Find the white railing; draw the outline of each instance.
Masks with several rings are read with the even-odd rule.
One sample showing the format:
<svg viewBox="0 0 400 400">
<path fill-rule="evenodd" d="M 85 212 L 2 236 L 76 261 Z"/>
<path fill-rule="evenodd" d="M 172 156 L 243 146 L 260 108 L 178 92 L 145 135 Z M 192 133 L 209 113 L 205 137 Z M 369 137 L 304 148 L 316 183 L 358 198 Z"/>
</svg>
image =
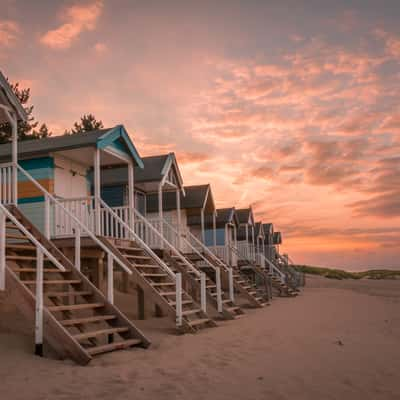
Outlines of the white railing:
<svg viewBox="0 0 400 400">
<path fill-rule="evenodd" d="M 173 272 L 164 261 L 159 258 L 144 240 L 133 230 L 129 224 L 125 222 L 101 199 L 99 199 L 100 206 L 103 208 L 104 212 L 108 214 L 108 218 L 121 225 L 127 231 L 130 236 L 145 248 L 150 256 L 172 277 L 175 282 L 176 290 L 176 311 L 177 315 L 176 322 L 179 327 L 182 323 L 182 288 L 181 275 Z M 156 230 L 152 224 L 146 220 L 146 219 L 138 210 L 134 209 L 133 211 L 135 220 L 135 225 L 137 221 L 144 225 L 145 231 L 150 230 L 154 236 L 158 238 L 164 247 L 170 250 L 172 255 L 176 256 L 185 264 L 187 268 L 195 274 L 197 278 L 200 278 L 201 284 L 201 288 L 200 293 L 202 309 L 205 313 L 206 309 L 205 288 L 203 288 L 205 281 L 202 274 L 194 268 L 192 264 L 188 262 L 184 256 Z"/>
<path fill-rule="evenodd" d="M 12 189 L 13 181 L 13 167 L 12 163 L 0 164 L 0 204 L 9 204 L 13 203 L 13 193 Z"/>
<path fill-rule="evenodd" d="M 194 252 L 201 259 L 203 264 L 214 270 L 215 275 L 215 279 L 217 294 L 217 306 L 218 312 L 222 313 L 222 292 L 221 285 L 220 266 L 222 266 L 221 261 L 218 261 L 218 266 L 213 265 L 202 253 L 202 251 L 207 251 L 212 258 L 216 257 L 187 229 L 181 234 L 170 224 L 166 221 L 163 221 L 163 232 L 167 234 L 168 237 L 173 237 L 175 242 L 186 248 L 190 251 Z"/>
<path fill-rule="evenodd" d="M 267 258 L 265 258 L 266 262 L 268 265 L 270 274 L 278 276 L 281 281 L 281 283 L 286 283 L 286 275 L 272 262 Z"/>
<path fill-rule="evenodd" d="M 70 220 L 70 224 L 74 225 L 75 243 L 81 243 L 77 236 L 83 235 L 87 236 L 93 240 L 107 255 L 109 260 L 116 261 L 118 266 L 130 275 L 132 272 L 122 259 L 116 255 L 99 239 L 93 231 L 93 227 L 88 226 L 70 211 L 64 207 L 62 203 L 52 195 L 40 184 L 25 170 L 21 166 L 17 164 L 18 171 L 22 174 L 40 190 L 44 196 L 45 200 L 45 208 L 44 206 L 45 213 L 44 217 L 45 229 L 44 229 L 46 237 L 49 239 L 52 231 L 51 224 L 51 212 L 52 207 L 56 212 L 65 213 Z M 78 249 L 75 249 L 75 265 L 80 262 L 80 244 Z M 108 297 L 108 301 L 112 303 L 112 297 Z M 113 269 L 109 266 L 108 270 L 112 273 Z"/>
<path fill-rule="evenodd" d="M 71 214 L 78 218 L 81 223 L 89 228 L 93 233 L 95 230 L 94 205 L 93 206 L 94 197 L 81 197 L 79 198 L 58 198 L 58 203 L 51 203 L 50 216 L 53 220 L 51 223 L 51 231 L 50 233 L 52 237 L 65 237 L 74 236 L 74 232 L 76 228 L 76 224 L 70 217 Z"/>
<path fill-rule="evenodd" d="M 6 286 L 6 232 L 7 228 L 6 223 L 7 218 L 17 227 L 36 248 L 36 277 L 35 300 L 35 354 L 42 356 L 43 354 L 43 273 L 44 255 L 57 268 L 64 273 L 65 269 L 61 263 L 55 258 L 47 248 L 43 246 L 23 224 L 2 204 L 0 204 L 0 290 L 5 290 Z"/>
<path fill-rule="evenodd" d="M 251 243 L 247 241 L 238 241 L 237 244 L 239 255 L 243 257 L 242 259 L 253 261 L 255 261 L 255 252 L 254 245 Z"/>
</svg>

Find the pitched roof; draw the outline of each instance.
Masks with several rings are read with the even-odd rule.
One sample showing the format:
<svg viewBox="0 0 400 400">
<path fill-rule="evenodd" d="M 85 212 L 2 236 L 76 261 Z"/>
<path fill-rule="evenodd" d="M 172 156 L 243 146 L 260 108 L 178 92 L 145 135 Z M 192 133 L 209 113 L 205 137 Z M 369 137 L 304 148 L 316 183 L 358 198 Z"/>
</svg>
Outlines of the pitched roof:
<svg viewBox="0 0 400 400">
<path fill-rule="evenodd" d="M 0 104 L 12 109 L 16 114 L 18 120 L 26 120 L 27 118 L 26 112 L 18 99 L 15 95 L 9 84 L 4 76 L 0 70 Z M 4 110 L 0 107 L 0 123 L 5 123 L 9 122 L 6 114 Z"/>
<path fill-rule="evenodd" d="M 225 224 L 228 223 L 232 223 L 236 217 L 236 211 L 234 207 L 230 207 L 232 208 L 225 208 L 217 209 L 217 220 L 216 218 L 217 223 Z"/>
<path fill-rule="evenodd" d="M 143 169 L 135 168 L 134 175 L 135 184 L 139 183 L 160 182 L 168 172 L 170 167 L 174 169 L 177 178 L 178 184 L 181 188 L 182 182 L 182 178 L 179 171 L 174 153 L 169 153 L 161 155 L 142 157 L 143 165 Z M 128 184 L 128 173 L 126 165 L 115 168 L 103 169 L 101 173 L 101 180 L 103 185 L 109 185 Z"/>
<path fill-rule="evenodd" d="M 20 158 L 39 157 L 53 152 L 76 149 L 84 147 L 94 147 L 103 148 L 108 144 L 110 139 L 122 138 L 125 142 L 131 154 L 137 165 L 142 166 L 142 160 L 136 150 L 128 135 L 122 125 L 111 128 L 103 129 L 69 135 L 64 135 L 34 140 L 22 141 L 18 143 L 18 154 Z M 11 150 L 11 143 L 0 145 L 0 160 L 10 158 Z"/>
<path fill-rule="evenodd" d="M 258 236 L 265 236 L 264 233 L 263 226 L 262 222 L 256 222 L 255 225 L 255 235 Z"/>
<path fill-rule="evenodd" d="M 277 245 L 282 244 L 282 237 L 281 232 L 274 232 L 273 237 L 273 244 Z"/>
<path fill-rule="evenodd" d="M 240 224 L 247 224 L 250 218 L 251 219 L 252 219 L 254 222 L 252 209 L 250 206 L 249 208 L 241 209 L 236 209 L 236 214 L 238 218 Z"/>
<path fill-rule="evenodd" d="M 273 224 L 271 223 L 264 223 L 263 226 L 264 232 L 266 236 L 270 233 L 274 234 L 273 233 Z"/>
<path fill-rule="evenodd" d="M 160 155 L 145 157 L 142 158 L 144 166 L 142 170 L 135 171 L 135 182 L 141 182 L 160 181 L 163 177 L 163 170 L 165 166 L 169 156 L 169 154 L 163 154 L 165 155 Z"/>
</svg>

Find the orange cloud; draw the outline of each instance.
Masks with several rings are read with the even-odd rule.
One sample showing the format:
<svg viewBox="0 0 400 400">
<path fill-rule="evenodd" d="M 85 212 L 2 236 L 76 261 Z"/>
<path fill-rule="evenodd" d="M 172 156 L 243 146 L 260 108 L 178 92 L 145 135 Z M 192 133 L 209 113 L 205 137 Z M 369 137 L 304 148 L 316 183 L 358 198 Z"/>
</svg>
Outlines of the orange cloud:
<svg viewBox="0 0 400 400">
<path fill-rule="evenodd" d="M 40 39 L 40 42 L 44 45 L 54 49 L 66 49 L 70 47 L 72 43 L 82 32 L 94 30 L 98 19 L 102 12 L 103 4 L 102 0 L 98 0 L 92 3 L 82 5 L 80 4 L 76 4 L 64 10 L 61 19 L 67 21 L 63 24 L 54 30 L 47 31 Z"/>
<path fill-rule="evenodd" d="M 0 20 L 0 46 L 9 47 L 11 47 L 17 38 L 17 37 L 20 32 L 20 28 L 16 21 L 8 20 Z"/>
</svg>

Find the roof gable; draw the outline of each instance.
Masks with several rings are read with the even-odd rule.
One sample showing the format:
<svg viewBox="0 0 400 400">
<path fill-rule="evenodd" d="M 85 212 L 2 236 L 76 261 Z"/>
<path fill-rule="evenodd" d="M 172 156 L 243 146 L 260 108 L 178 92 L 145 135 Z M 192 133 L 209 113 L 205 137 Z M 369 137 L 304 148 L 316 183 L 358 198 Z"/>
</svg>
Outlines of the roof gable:
<svg viewBox="0 0 400 400">
<path fill-rule="evenodd" d="M 0 104 L 16 114 L 17 120 L 26 121 L 27 117 L 25 110 L 11 88 L 11 87 L 4 76 L 0 70 Z M 6 113 L 4 109 L 0 106 L 0 123 L 8 123 L 9 121 Z"/>
</svg>

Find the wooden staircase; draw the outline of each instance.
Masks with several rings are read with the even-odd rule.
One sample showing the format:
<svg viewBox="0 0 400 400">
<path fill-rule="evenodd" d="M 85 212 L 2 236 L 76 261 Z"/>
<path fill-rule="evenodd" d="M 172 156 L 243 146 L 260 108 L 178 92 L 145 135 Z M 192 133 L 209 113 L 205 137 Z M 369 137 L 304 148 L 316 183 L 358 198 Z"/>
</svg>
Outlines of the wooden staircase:
<svg viewBox="0 0 400 400">
<path fill-rule="evenodd" d="M 189 281 L 192 285 L 200 293 L 201 288 L 200 279 L 194 270 L 189 269 L 187 265 L 183 262 L 179 256 L 170 255 L 165 253 L 164 255 L 164 259 L 171 268 L 177 272 L 181 272 L 185 279 Z M 221 291 L 222 305 L 222 317 L 226 319 L 234 319 L 244 314 L 243 310 L 230 299 L 229 293 L 225 291 Z M 206 293 L 208 302 L 218 311 L 217 286 L 214 280 L 212 280 L 206 273 Z M 185 255 L 186 260 L 192 265 L 193 269 L 197 270 L 199 273 L 203 272 L 202 268 L 197 267 L 196 263 L 192 263 L 190 260 L 190 255 Z M 215 271 L 211 269 L 210 273 L 215 277 Z"/>
<path fill-rule="evenodd" d="M 70 358 L 82 365 L 87 364 L 93 357 L 103 353 L 129 348 L 134 346 L 149 347 L 150 341 L 115 306 L 108 302 L 102 293 L 81 273 L 74 266 L 54 245 L 51 241 L 47 240 L 27 218 L 14 206 L 7 207 L 13 215 L 50 253 L 65 268 L 64 272 L 55 267 L 48 259 L 44 258 L 43 282 L 44 288 L 43 298 L 44 332 L 44 338 L 61 358 Z M 7 221 L 6 240 L 6 270 L 7 288 L 21 311 L 29 321 L 35 321 L 36 253 L 36 248 L 25 234 L 15 225 L 11 221 Z"/>
<path fill-rule="evenodd" d="M 271 278 L 271 280 L 273 288 L 276 292 L 279 297 L 296 297 L 298 294 L 298 290 L 292 288 L 288 285 L 286 283 L 282 283 L 280 278 L 275 275 L 271 273 L 267 273 Z"/>
<path fill-rule="evenodd" d="M 247 301 L 252 307 L 258 308 L 263 307 L 268 304 L 269 297 L 268 296 L 263 289 L 261 289 L 253 282 L 249 279 L 248 275 L 239 269 L 234 267 L 233 270 L 233 284 L 235 291 L 239 292 Z M 219 267 L 218 263 L 210 256 L 206 252 L 202 252 L 203 257 L 207 259 L 214 267 Z M 191 262 L 196 262 L 199 256 L 195 254 L 184 254 Z M 223 275 L 226 282 L 228 281 L 228 272 L 225 268 L 221 268 L 221 275 Z"/>
<path fill-rule="evenodd" d="M 176 286 L 174 278 L 150 255 L 148 251 L 133 240 L 115 239 L 101 237 L 100 239 L 116 254 L 130 266 L 133 273 L 128 279 L 131 279 L 133 283 L 137 285 L 159 306 L 162 311 L 176 322 Z M 177 329 L 183 332 L 195 332 L 201 329 L 209 327 L 215 327 L 216 323 L 208 316 L 187 292 L 182 290 L 182 326 Z"/>
</svg>

